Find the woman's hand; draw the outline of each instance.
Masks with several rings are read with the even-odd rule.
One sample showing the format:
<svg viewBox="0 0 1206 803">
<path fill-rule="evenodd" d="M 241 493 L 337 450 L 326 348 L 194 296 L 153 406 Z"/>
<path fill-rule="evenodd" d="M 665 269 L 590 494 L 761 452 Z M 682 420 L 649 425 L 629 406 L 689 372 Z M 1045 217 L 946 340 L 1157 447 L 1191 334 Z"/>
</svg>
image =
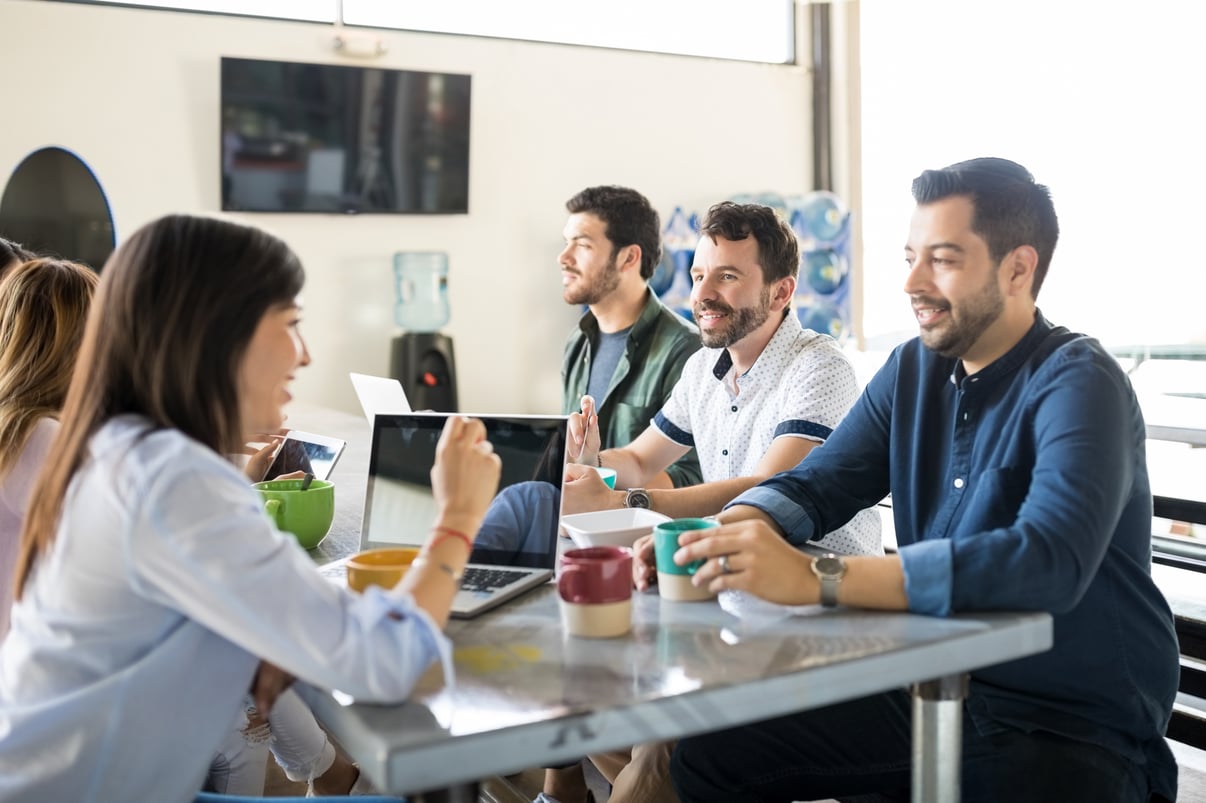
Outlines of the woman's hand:
<svg viewBox="0 0 1206 803">
<path fill-rule="evenodd" d="M 261 660 L 254 676 L 250 690 L 256 708 L 261 715 L 266 718 L 278 696 L 283 692 L 295 681 L 295 677 L 267 661 Z"/>
<path fill-rule="evenodd" d="M 436 448 L 436 459 L 431 471 L 432 489 L 439 513 L 439 524 L 458 530 L 474 539 L 487 508 L 496 495 L 501 469 L 501 461 L 486 437 L 486 430 L 481 421 L 451 414 L 447 420 Z"/>
<path fill-rule="evenodd" d="M 276 454 L 289 430 L 284 428 L 275 433 L 266 433 L 254 434 L 248 437 L 248 441 L 245 445 L 243 453 L 249 456 L 247 461 L 243 468 L 244 473 L 252 483 L 259 482 L 265 479 L 265 475 L 272 464 Z M 289 479 L 293 476 L 284 476 L 273 479 Z"/>
<path fill-rule="evenodd" d="M 568 423 L 569 443 L 567 449 L 567 462 L 597 466 L 601 442 L 597 413 L 594 399 L 586 394 L 581 401 L 581 412 L 570 413 Z"/>
</svg>

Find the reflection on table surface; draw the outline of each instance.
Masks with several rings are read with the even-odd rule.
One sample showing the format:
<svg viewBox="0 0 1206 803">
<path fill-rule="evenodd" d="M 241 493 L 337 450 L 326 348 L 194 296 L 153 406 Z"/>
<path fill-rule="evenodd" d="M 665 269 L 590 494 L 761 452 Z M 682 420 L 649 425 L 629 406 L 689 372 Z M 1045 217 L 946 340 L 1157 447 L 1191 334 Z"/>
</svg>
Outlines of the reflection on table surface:
<svg viewBox="0 0 1206 803">
<path fill-rule="evenodd" d="M 305 693 L 320 720 L 381 787 L 397 793 L 440 787 L 534 766 L 543 766 L 645 741 L 671 739 L 834 703 L 1047 650 L 1051 639 L 1050 617 L 1042 613 L 953 619 L 808 607 L 794 613 L 752 607 L 739 617 L 724 611 L 718 601 L 669 603 L 652 591 L 634 596 L 634 628 L 623 638 L 594 640 L 562 634 L 555 588 L 549 584 L 477 619 L 451 622 L 447 631 L 454 644 L 456 687 L 445 687 L 438 667 L 425 674 L 410 702 L 400 706 L 357 705 L 338 694 Z"/>
</svg>

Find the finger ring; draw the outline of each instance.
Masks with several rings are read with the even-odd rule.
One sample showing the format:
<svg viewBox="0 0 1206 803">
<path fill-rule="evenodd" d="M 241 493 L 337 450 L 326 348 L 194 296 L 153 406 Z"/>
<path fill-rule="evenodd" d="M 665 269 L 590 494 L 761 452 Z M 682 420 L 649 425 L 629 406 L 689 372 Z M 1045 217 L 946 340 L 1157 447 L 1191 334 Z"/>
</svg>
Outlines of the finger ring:
<svg viewBox="0 0 1206 803">
<path fill-rule="evenodd" d="M 718 563 L 721 573 L 726 574 L 733 573 L 729 563 L 729 555 L 726 555 L 719 556 Z"/>
</svg>

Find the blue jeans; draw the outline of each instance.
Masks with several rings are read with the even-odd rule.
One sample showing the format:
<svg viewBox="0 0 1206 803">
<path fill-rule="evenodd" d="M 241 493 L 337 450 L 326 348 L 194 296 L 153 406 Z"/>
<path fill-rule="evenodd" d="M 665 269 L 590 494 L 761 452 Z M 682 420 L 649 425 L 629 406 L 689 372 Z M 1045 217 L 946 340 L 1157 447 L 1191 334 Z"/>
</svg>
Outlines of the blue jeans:
<svg viewBox="0 0 1206 803">
<path fill-rule="evenodd" d="M 893 800 L 909 801 L 911 754 L 911 697 L 901 690 L 679 741 L 671 761 L 671 776 L 682 803 L 788 802 L 879 793 Z M 963 722 L 962 803 L 1013 801 L 1073 803 L 1139 802 L 1149 800 L 1144 770 L 1106 748 L 1047 733 L 1030 733 L 1002 728 L 992 733 L 980 733 L 964 708 Z"/>
</svg>

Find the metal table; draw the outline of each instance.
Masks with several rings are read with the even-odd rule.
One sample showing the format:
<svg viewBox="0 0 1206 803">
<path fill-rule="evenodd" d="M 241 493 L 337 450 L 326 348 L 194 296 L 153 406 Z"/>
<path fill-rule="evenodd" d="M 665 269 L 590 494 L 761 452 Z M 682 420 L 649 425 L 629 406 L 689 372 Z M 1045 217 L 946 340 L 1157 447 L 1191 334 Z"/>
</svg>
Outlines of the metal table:
<svg viewBox="0 0 1206 803">
<path fill-rule="evenodd" d="M 381 789 L 419 799 L 473 799 L 479 778 L 571 761 L 583 755 L 721 729 L 912 685 L 914 694 L 914 801 L 958 801 L 962 706 L 968 671 L 1045 651 L 1052 643 L 1051 617 L 1046 614 L 1000 614 L 948 618 L 813 607 L 791 613 L 747 597 L 726 611 L 717 601 L 686 603 L 664 601 L 654 592 L 634 596 L 634 627 L 626 637 L 608 640 L 579 639 L 562 635 L 555 590 L 549 585 L 474 620 L 450 622 L 447 631 L 455 645 L 456 688 L 445 688 L 438 666 L 426 673 L 409 703 L 390 706 L 357 704 L 338 693 L 299 688 L 324 726 Z M 338 512 L 332 532 L 314 553 L 318 562 L 340 557 L 357 548 L 368 452 L 367 423 L 360 417 L 304 407 L 295 413 L 297 427 L 344 437 L 350 443 L 334 474 Z"/>
</svg>

